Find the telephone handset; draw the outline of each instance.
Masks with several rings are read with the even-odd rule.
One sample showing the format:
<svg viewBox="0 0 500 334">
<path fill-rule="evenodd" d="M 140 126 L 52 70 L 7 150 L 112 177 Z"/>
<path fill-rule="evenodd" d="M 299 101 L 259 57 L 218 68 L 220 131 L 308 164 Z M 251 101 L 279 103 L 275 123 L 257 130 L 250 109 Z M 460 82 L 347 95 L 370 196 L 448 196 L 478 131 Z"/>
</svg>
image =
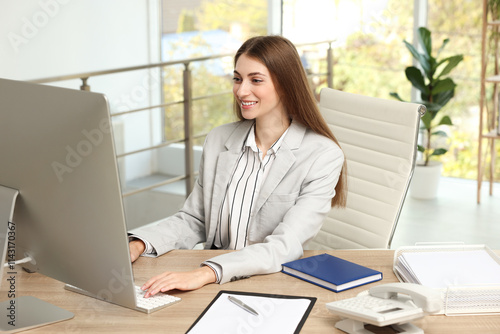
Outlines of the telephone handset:
<svg viewBox="0 0 500 334">
<path fill-rule="evenodd" d="M 364 334 L 373 333 L 364 328 L 365 323 L 381 327 L 390 325 L 401 333 L 415 334 L 424 332 L 421 329 L 408 322 L 418 319 L 429 313 L 435 313 L 440 311 L 442 307 L 442 297 L 439 291 L 421 285 L 409 283 L 390 283 L 373 287 L 369 289 L 368 293 L 364 292 L 353 298 L 332 302 L 326 304 L 327 308 L 333 313 L 340 315 L 343 319 L 334 325 L 345 332 L 355 334 Z"/>
</svg>

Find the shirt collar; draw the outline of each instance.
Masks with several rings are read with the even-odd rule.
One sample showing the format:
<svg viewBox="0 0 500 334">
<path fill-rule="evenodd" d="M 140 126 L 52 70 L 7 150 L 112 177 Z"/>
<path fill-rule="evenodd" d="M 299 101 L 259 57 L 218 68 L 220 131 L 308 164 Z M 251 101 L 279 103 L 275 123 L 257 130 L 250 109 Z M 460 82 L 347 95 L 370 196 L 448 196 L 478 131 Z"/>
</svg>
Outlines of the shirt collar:
<svg viewBox="0 0 500 334">
<path fill-rule="evenodd" d="M 255 138 L 255 123 L 251 128 L 247 136 L 247 138 L 245 144 L 243 148 L 247 147 L 251 148 L 254 152 L 258 152 L 260 151 L 257 146 Z M 271 147 L 268 151 L 267 154 L 276 154 L 278 151 L 283 141 L 283 140 L 289 129 L 289 126 L 285 131 L 280 137 Z"/>
</svg>

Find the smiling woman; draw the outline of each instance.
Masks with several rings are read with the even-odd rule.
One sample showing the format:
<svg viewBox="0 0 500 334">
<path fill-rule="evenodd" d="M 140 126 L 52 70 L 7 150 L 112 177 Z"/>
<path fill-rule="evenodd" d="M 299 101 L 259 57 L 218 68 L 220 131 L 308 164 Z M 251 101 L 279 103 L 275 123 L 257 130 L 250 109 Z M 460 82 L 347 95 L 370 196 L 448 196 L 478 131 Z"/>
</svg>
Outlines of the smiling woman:
<svg viewBox="0 0 500 334">
<path fill-rule="evenodd" d="M 146 297 L 173 289 L 192 290 L 214 282 L 223 283 L 259 274 L 265 274 L 280 271 L 281 264 L 300 258 L 303 253 L 303 245 L 315 236 L 322 224 L 323 219 L 332 206 L 345 206 L 346 178 L 344 155 L 335 138 L 321 116 L 309 86 L 298 54 L 293 44 L 285 38 L 277 36 L 262 36 L 248 39 L 236 53 L 234 65 L 234 100 L 239 121 L 214 128 L 208 135 L 205 142 L 198 180 L 180 212 L 153 225 L 134 231 L 130 245 L 131 257 L 133 261 L 143 254 L 158 256 L 176 248 L 191 248 L 203 241 L 206 249 L 231 249 L 238 250 L 203 261 L 202 267 L 186 272 L 179 273 L 167 271 L 149 280 L 143 287 Z"/>
</svg>

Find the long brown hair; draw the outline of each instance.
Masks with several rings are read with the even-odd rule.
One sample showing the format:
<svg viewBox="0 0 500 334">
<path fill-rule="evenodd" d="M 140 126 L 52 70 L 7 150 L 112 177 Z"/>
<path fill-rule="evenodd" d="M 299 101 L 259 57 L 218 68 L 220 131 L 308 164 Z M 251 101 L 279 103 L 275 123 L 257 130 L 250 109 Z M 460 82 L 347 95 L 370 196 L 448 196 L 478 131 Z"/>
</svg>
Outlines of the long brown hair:
<svg viewBox="0 0 500 334">
<path fill-rule="evenodd" d="M 340 148 L 340 145 L 321 115 L 316 101 L 312 91 L 309 86 L 305 71 L 303 67 L 298 53 L 294 45 L 286 38 L 279 36 L 257 36 L 249 39 L 240 47 L 235 56 L 234 61 L 235 67 L 239 57 L 243 54 L 260 62 L 266 66 L 270 73 L 275 87 L 286 111 L 293 121 L 300 123 L 317 133 L 327 137 L 334 141 Z M 332 200 L 332 206 L 345 207 L 347 196 L 347 182 L 346 163 L 344 159 L 344 164 L 341 171 L 339 180 L 335 188 L 336 194 Z M 235 110 L 236 114 L 240 120 L 244 119 L 242 115 L 240 107 L 235 102 Z"/>
</svg>

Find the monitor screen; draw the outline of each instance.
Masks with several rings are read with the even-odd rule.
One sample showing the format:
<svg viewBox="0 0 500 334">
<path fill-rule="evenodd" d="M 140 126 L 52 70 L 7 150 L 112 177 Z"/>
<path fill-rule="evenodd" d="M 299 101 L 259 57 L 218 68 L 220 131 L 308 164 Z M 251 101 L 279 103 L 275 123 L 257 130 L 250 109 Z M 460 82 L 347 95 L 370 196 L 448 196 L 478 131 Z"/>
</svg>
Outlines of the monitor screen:
<svg viewBox="0 0 500 334">
<path fill-rule="evenodd" d="M 107 99 L 101 94 L 9 80 L 0 79 L 0 185 L 20 191 L 15 204 L 13 222 L 16 226 L 15 241 L 15 258 L 20 259 L 30 256 L 31 261 L 22 265 L 28 270 L 35 271 L 85 290 L 104 299 L 126 306 L 134 307 L 133 289 L 123 287 L 130 284 L 132 273 L 125 220 Z M 5 232 L 6 226 L 0 228 Z"/>
</svg>

